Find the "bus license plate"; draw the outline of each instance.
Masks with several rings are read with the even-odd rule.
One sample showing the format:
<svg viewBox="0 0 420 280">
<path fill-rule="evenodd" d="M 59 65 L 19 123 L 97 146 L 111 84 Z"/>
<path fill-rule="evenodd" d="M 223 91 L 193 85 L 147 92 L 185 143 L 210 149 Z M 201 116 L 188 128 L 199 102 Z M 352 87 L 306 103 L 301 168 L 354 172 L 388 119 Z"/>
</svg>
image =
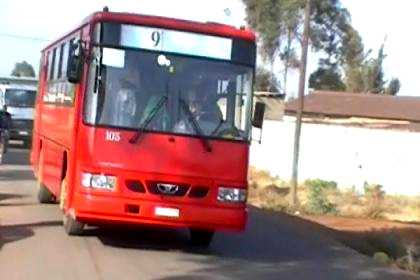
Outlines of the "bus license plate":
<svg viewBox="0 0 420 280">
<path fill-rule="evenodd" d="M 174 208 L 162 207 L 156 207 L 155 210 L 155 215 L 157 216 L 161 216 L 174 218 L 178 218 L 179 216 L 179 209 Z"/>
</svg>

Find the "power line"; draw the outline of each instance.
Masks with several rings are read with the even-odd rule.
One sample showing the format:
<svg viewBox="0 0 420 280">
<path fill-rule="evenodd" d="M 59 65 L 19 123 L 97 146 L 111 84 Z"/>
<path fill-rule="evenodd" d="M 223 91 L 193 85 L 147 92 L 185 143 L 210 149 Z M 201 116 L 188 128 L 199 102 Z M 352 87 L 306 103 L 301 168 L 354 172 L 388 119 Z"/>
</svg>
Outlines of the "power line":
<svg viewBox="0 0 420 280">
<path fill-rule="evenodd" d="M 28 40 L 42 42 L 47 42 L 51 41 L 51 40 L 43 38 L 37 37 L 24 36 L 12 34 L 4 33 L 0 33 L 0 37 L 5 37 L 17 39 L 24 40 Z"/>
</svg>

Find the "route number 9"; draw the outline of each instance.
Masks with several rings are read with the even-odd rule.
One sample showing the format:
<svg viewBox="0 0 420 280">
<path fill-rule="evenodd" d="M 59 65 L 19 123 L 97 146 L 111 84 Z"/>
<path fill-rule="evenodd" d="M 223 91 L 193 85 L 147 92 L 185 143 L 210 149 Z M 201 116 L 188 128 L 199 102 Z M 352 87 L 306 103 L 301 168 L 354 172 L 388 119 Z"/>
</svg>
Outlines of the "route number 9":
<svg viewBox="0 0 420 280">
<path fill-rule="evenodd" d="M 159 31 L 153 31 L 151 35 L 151 38 L 154 44 L 154 47 L 157 47 L 159 44 L 161 39 L 161 35 Z"/>
</svg>

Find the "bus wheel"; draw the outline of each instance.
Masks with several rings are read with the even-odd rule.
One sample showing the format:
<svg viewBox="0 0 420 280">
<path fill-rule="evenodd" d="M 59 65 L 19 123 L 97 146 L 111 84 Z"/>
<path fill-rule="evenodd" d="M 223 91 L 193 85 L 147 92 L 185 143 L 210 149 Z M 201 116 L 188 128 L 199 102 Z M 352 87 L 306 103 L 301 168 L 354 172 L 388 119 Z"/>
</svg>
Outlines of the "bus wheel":
<svg viewBox="0 0 420 280">
<path fill-rule="evenodd" d="M 197 246 L 204 247 L 208 247 L 210 244 L 212 240 L 214 233 L 214 231 L 198 230 L 194 229 L 190 229 L 190 240 L 192 245 Z"/>
<path fill-rule="evenodd" d="M 44 184 L 43 184 L 38 180 L 37 184 L 38 186 L 38 195 L 37 193 L 38 202 L 42 204 L 45 204 L 54 202 L 55 199 L 53 194 L 48 190 Z"/>
<path fill-rule="evenodd" d="M 78 221 L 69 215 L 68 214 L 64 214 L 63 217 L 63 225 L 66 233 L 71 236 L 81 235 L 83 232 L 83 231 L 85 224 Z"/>
</svg>

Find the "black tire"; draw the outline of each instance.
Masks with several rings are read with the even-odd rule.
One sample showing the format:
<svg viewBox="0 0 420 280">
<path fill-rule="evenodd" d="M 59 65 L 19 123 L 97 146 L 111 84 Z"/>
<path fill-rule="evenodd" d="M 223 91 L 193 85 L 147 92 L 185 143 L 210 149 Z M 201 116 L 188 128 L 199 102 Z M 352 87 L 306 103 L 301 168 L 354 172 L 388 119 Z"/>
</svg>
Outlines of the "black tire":
<svg viewBox="0 0 420 280">
<path fill-rule="evenodd" d="M 192 245 L 202 247 L 208 247 L 210 244 L 214 235 L 214 231 L 202 230 L 190 229 L 190 240 Z"/>
<path fill-rule="evenodd" d="M 46 204 L 53 203 L 55 200 L 55 198 L 53 194 L 47 189 L 45 185 L 44 185 L 40 182 L 38 182 L 38 195 L 37 193 L 38 202 L 42 204 Z"/>
<path fill-rule="evenodd" d="M 63 224 L 65 231 L 68 235 L 73 236 L 81 235 L 83 232 L 83 231 L 85 224 L 78 221 L 71 217 L 71 216 L 64 214 L 63 217 Z"/>
</svg>

